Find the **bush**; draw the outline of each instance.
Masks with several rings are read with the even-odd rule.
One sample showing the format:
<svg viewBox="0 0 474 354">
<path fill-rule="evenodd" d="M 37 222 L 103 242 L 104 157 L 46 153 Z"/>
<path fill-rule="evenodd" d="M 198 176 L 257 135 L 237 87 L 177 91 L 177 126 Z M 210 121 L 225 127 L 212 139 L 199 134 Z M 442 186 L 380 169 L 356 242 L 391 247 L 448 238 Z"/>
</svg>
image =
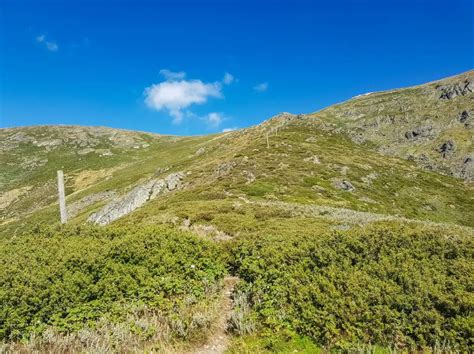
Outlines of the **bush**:
<svg viewBox="0 0 474 354">
<path fill-rule="evenodd" d="M 195 328 L 190 307 L 205 303 L 219 292 L 220 281 L 225 273 L 225 265 L 216 246 L 188 234 L 161 227 L 134 228 L 114 227 L 101 228 L 89 227 L 68 227 L 60 229 L 38 229 L 30 234 L 0 242 L 0 304 L 0 340 L 15 340 L 42 333 L 51 327 L 60 332 L 76 332 L 84 328 L 95 328 L 98 322 L 120 323 L 141 307 L 158 314 L 166 319 L 172 328 L 177 322 L 173 314 L 180 314 L 179 322 L 180 332 L 189 335 L 191 327 Z"/>
<path fill-rule="evenodd" d="M 474 299 L 473 295 L 474 273 L 472 235 L 452 234 L 441 229 L 390 224 L 384 224 L 366 228 L 316 235 L 270 235 L 257 239 L 244 238 L 236 241 L 232 248 L 232 268 L 243 280 L 239 286 L 239 290 L 248 294 L 254 311 L 258 317 L 263 332 L 271 333 L 296 330 L 300 335 L 311 337 L 317 343 L 328 347 L 351 348 L 362 343 L 368 343 L 400 348 L 414 348 L 435 347 L 442 343 L 445 347 L 473 350 Z"/>
</svg>

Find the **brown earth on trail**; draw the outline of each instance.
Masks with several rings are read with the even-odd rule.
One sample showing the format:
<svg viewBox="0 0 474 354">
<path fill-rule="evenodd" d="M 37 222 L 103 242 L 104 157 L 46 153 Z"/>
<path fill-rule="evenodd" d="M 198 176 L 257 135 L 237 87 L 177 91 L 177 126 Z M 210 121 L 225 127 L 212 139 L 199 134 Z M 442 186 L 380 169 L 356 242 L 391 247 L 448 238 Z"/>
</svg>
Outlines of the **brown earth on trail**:
<svg viewBox="0 0 474 354">
<path fill-rule="evenodd" d="M 223 299 L 219 316 L 215 324 L 212 329 L 212 333 L 204 345 L 192 352 L 194 354 L 220 354 L 225 352 L 229 344 L 229 335 L 227 331 L 229 319 L 233 310 L 233 304 L 232 295 L 235 286 L 239 279 L 236 277 L 228 276 L 224 279 L 225 285 L 222 295 Z"/>
</svg>

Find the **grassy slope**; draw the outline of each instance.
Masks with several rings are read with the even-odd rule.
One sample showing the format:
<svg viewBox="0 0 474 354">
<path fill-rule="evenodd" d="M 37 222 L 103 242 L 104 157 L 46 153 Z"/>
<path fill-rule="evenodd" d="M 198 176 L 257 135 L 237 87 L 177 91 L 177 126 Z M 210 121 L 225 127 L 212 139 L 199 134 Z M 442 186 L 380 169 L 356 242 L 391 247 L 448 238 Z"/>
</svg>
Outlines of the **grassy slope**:
<svg viewBox="0 0 474 354">
<path fill-rule="evenodd" d="M 241 197 L 259 200 L 321 205 L 373 213 L 401 216 L 408 218 L 472 226 L 474 222 L 469 211 L 472 206 L 472 187 L 460 180 L 420 169 L 414 163 L 400 159 L 381 155 L 338 134 L 330 133 L 320 129 L 316 125 L 294 121 L 280 129 L 278 134 L 270 135 L 270 148 L 266 147 L 265 133 L 268 127 L 258 127 L 221 136 L 189 138 L 174 142 L 166 138 L 155 139 L 146 150 L 126 152 L 112 163 L 97 164 L 97 157 L 92 156 L 85 161 L 77 159 L 65 152 L 64 160 L 70 163 L 70 169 L 66 169 L 67 180 L 68 204 L 78 200 L 85 196 L 102 191 L 113 190 L 122 193 L 146 178 L 175 171 L 183 170 L 192 173 L 184 179 L 188 186 L 182 191 L 154 201 L 129 216 L 132 220 L 145 213 L 153 219 L 165 208 L 172 212 L 172 216 L 196 213 L 213 213 L 216 207 L 230 205 Z M 43 194 L 32 190 L 4 211 L 8 215 L 21 212 L 23 207 L 27 210 L 37 203 L 37 198 L 50 204 L 27 216 L 4 225 L 4 231 L 35 224 L 42 221 L 48 223 L 57 219 L 57 209 L 55 193 L 54 172 L 58 165 L 58 160 L 52 160 L 33 176 L 38 189 L 42 192 L 45 184 L 51 186 Z M 99 171 L 111 169 L 111 174 L 102 174 L 97 180 L 81 189 L 75 189 L 77 176 L 81 176 L 81 167 L 88 171 Z M 104 204 L 100 202 L 80 212 L 74 221 L 83 222 L 92 211 Z M 332 181 L 347 180 L 356 188 L 351 192 L 337 188 Z M 33 182 L 26 174 L 25 180 L 15 184 L 17 188 Z M 223 163 L 233 167 L 227 172 L 216 172 Z M 320 162 L 316 164 L 304 158 L 317 156 Z M 198 156 L 194 153 L 201 147 L 205 147 L 206 152 Z M 247 180 L 250 173 L 255 177 L 254 181 Z M 158 170 L 166 167 L 171 169 L 165 172 Z M 60 150 L 48 154 L 60 155 Z"/>
<path fill-rule="evenodd" d="M 449 229 L 457 230 L 471 239 L 474 222 L 472 185 L 460 179 L 425 170 L 415 163 L 395 156 L 407 148 L 396 139 L 388 144 L 393 148 L 392 157 L 378 152 L 387 141 L 378 139 L 376 133 L 364 143 L 354 143 L 351 129 L 329 129 L 326 119 L 343 127 L 353 124 L 335 119 L 331 111 L 341 109 L 336 106 L 311 117 L 284 119 L 280 117 L 270 120 L 259 126 L 239 131 L 211 136 L 179 138 L 116 130 L 74 127 L 34 127 L 0 131 L 1 142 L 0 157 L 8 166 L 0 172 L 0 191 L 5 195 L 12 191 L 17 192 L 17 198 L 10 198 L 10 204 L 0 212 L 3 224 L 0 228 L 0 236 L 7 239 L 26 230 L 34 229 L 39 224 L 54 224 L 58 222 L 55 183 L 55 170 L 61 167 L 65 172 L 68 205 L 99 192 L 112 190 L 121 195 L 148 178 L 165 175 L 175 171 L 187 171 L 184 189 L 156 199 L 114 223 L 119 229 L 148 224 L 166 224 L 172 228 L 182 227 L 185 219 L 189 219 L 190 231 L 207 238 L 239 240 L 241 235 L 251 239 L 263 239 L 269 235 L 292 238 L 296 235 L 324 232 L 330 229 L 343 230 L 388 217 L 392 222 L 407 223 L 407 219 L 417 220 L 415 224 L 444 223 L 435 227 L 442 233 Z M 69 223 L 73 225 L 84 223 L 89 215 L 103 206 L 104 200 L 84 208 Z M 392 132 L 394 137 L 403 133 L 405 126 L 383 126 L 379 129 Z M 19 133 L 32 137 L 10 149 L 12 138 Z M 63 139 L 59 146 L 47 148 L 34 142 L 42 139 L 48 141 Z M 339 188 L 334 184 L 342 180 L 349 181 L 356 189 L 350 192 Z M 471 145 L 464 145 L 457 150 L 461 155 L 472 150 Z M 464 100 L 441 103 L 454 105 L 453 113 Z M 312 345 L 297 339 L 294 347 Z M 84 154 L 77 153 L 88 147 L 95 150 Z M 213 229 L 203 232 L 202 225 L 212 225 Z M 304 160 L 316 156 L 319 163 Z M 113 155 L 100 156 L 109 150 Z M 457 131 L 449 127 L 446 134 Z M 388 97 L 386 102 L 392 102 L 395 97 Z M 269 133 L 269 148 L 265 140 Z M 87 146 L 87 141 L 93 141 L 92 146 Z M 412 95 L 409 90 L 401 94 Z"/>
</svg>

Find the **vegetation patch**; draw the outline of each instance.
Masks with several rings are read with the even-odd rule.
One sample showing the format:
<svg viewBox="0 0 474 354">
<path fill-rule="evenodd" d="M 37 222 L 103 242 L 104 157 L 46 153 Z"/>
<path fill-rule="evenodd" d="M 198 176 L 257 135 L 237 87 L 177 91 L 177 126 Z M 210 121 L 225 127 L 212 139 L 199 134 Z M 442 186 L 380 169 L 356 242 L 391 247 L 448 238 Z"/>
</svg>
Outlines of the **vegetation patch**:
<svg viewBox="0 0 474 354">
<path fill-rule="evenodd" d="M 269 234 L 261 238 L 244 237 L 235 241 L 232 247 L 232 267 L 242 280 L 238 286 L 239 291 L 247 294 L 249 303 L 260 326 L 259 331 L 271 336 L 281 331 L 294 331 L 300 335 L 310 337 L 316 343 L 326 348 L 350 349 L 361 344 L 374 344 L 401 349 L 435 348 L 442 343 L 446 348 L 464 351 L 472 349 L 474 298 L 471 285 L 474 281 L 474 246 L 472 235 L 461 232 L 449 232 L 430 227 L 416 226 L 400 226 L 395 223 L 387 223 L 367 227 L 329 233 Z"/>
<path fill-rule="evenodd" d="M 2 240 L 0 246 L 0 301 L 2 305 L 0 312 L 0 339 L 6 341 L 28 340 L 34 337 L 65 333 L 103 332 L 115 326 L 129 335 L 134 334 L 143 340 L 157 335 L 161 332 L 169 333 L 169 338 L 192 339 L 209 326 L 213 315 L 213 304 L 219 295 L 226 267 L 216 246 L 189 234 L 164 227 L 112 227 L 102 228 L 86 226 L 36 230 L 27 235 Z"/>
</svg>

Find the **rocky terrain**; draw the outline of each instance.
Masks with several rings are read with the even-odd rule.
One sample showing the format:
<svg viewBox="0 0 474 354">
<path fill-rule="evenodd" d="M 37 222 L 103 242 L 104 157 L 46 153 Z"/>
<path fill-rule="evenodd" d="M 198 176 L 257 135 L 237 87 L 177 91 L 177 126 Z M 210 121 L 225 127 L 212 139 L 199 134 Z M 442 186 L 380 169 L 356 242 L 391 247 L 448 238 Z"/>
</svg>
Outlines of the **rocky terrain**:
<svg viewBox="0 0 474 354">
<path fill-rule="evenodd" d="M 474 70 L 457 76 L 423 85 L 403 89 L 360 95 L 346 102 L 329 107 L 309 116 L 313 119 L 322 121 L 331 131 L 347 133 L 355 143 L 361 144 L 365 142 L 374 144 L 380 153 L 409 159 L 428 169 L 472 181 L 474 176 L 472 119 L 474 119 Z"/>
</svg>

